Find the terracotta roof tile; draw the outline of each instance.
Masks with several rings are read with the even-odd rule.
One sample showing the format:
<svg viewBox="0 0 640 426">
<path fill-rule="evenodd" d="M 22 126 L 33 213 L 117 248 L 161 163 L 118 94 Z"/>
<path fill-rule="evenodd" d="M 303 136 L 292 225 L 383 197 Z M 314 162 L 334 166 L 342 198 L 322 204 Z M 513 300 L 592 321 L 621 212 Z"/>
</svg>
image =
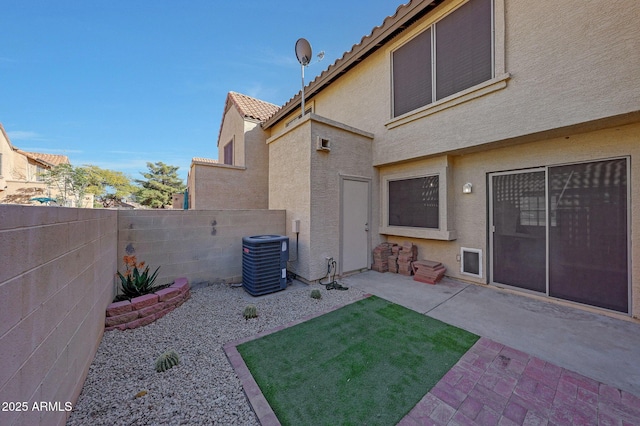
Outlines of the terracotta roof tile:
<svg viewBox="0 0 640 426">
<path fill-rule="evenodd" d="M 236 107 L 243 116 L 246 117 L 264 121 L 273 115 L 280 107 L 276 105 L 242 94 L 235 92 L 229 92 L 228 96 L 230 101 L 233 102 Z"/>
<path fill-rule="evenodd" d="M 33 159 L 42 161 L 51 165 L 56 166 L 62 164 L 70 164 L 69 158 L 64 155 L 51 154 L 41 153 L 27 152 L 20 150 L 18 150 L 25 155 Z"/>
<path fill-rule="evenodd" d="M 214 164 L 218 164 L 218 160 L 217 159 L 213 159 L 198 157 L 193 157 L 192 160 L 192 162 L 205 163 Z"/>
</svg>

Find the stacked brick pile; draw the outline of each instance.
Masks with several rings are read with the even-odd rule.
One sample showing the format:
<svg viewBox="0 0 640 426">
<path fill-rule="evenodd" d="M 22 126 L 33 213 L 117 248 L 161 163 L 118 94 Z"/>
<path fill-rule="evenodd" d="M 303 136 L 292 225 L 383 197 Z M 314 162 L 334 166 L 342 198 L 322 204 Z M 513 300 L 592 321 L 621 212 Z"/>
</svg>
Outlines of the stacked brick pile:
<svg viewBox="0 0 640 426">
<path fill-rule="evenodd" d="M 435 284 L 442 279 L 445 273 L 446 269 L 440 262 L 425 260 L 421 261 L 417 261 L 413 263 L 414 280 L 417 281 L 430 284 Z"/>
<path fill-rule="evenodd" d="M 374 249 L 373 254 L 373 262 L 372 269 L 378 272 L 387 272 L 389 269 L 388 259 L 392 252 L 391 250 L 392 244 L 384 242 L 379 245 Z"/>
<path fill-rule="evenodd" d="M 158 291 L 154 293 L 119 302 L 115 302 L 107 306 L 105 322 L 105 331 L 116 329 L 122 330 L 135 328 L 149 324 L 160 318 L 180 305 L 190 297 L 189 285 L 186 278 L 177 278 L 170 287 Z"/>
<path fill-rule="evenodd" d="M 411 243 L 405 242 L 400 248 L 397 261 L 398 265 L 398 273 L 407 276 L 411 276 L 413 272 L 412 263 L 417 260 L 417 247 Z"/>
<path fill-rule="evenodd" d="M 390 272 L 394 273 L 398 273 L 398 254 L 400 250 L 400 246 L 394 244 L 391 249 L 392 251 L 392 255 L 388 257 L 389 271 Z"/>
</svg>

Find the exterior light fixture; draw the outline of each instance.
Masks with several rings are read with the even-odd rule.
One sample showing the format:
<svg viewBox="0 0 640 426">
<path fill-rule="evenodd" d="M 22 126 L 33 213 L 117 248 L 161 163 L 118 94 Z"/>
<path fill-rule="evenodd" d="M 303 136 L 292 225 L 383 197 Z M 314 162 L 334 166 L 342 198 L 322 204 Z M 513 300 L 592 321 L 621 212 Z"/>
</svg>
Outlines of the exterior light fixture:
<svg viewBox="0 0 640 426">
<path fill-rule="evenodd" d="M 463 190 L 461 191 L 465 194 L 468 194 L 472 193 L 472 185 L 471 183 L 467 183 L 463 185 Z"/>
</svg>

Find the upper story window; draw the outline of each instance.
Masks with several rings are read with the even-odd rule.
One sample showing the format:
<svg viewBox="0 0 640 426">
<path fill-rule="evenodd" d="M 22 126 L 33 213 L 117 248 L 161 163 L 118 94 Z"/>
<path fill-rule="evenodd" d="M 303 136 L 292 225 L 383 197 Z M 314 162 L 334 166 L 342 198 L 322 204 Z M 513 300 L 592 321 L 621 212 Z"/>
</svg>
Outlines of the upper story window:
<svg viewBox="0 0 640 426">
<path fill-rule="evenodd" d="M 470 0 L 432 24 L 428 28 L 392 53 L 393 81 L 393 115 L 396 117 L 444 98 L 493 78 L 492 0 Z"/>
<path fill-rule="evenodd" d="M 224 146 L 224 164 L 231 165 L 233 165 L 233 140 L 232 140 Z"/>
<path fill-rule="evenodd" d="M 44 182 L 45 180 L 45 174 L 47 170 L 43 167 L 39 165 L 36 165 L 36 169 L 35 180 L 39 182 Z"/>
</svg>

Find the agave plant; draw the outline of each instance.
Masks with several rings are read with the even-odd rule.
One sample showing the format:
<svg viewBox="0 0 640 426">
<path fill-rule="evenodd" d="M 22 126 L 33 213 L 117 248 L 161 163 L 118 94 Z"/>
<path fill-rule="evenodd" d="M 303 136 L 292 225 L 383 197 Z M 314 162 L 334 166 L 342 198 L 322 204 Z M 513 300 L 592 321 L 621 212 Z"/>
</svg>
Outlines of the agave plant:
<svg viewBox="0 0 640 426">
<path fill-rule="evenodd" d="M 125 256 L 123 258 L 126 268 L 124 275 L 118 271 L 117 274 L 121 281 L 123 295 L 128 298 L 132 298 L 148 294 L 154 291 L 153 283 L 154 283 L 160 267 L 158 267 L 150 276 L 149 271 L 149 266 L 145 266 L 145 262 L 138 263 L 135 256 Z M 144 266 L 144 270 L 140 271 Z"/>
</svg>

